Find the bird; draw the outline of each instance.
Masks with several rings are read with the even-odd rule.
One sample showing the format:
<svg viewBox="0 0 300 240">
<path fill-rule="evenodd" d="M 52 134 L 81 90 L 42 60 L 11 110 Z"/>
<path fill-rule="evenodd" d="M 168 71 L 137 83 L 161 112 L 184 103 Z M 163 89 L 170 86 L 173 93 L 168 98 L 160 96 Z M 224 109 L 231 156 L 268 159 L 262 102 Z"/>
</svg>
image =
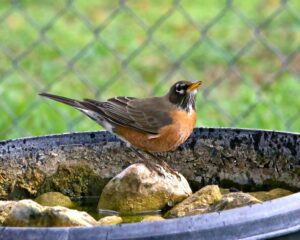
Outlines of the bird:
<svg viewBox="0 0 300 240">
<path fill-rule="evenodd" d="M 196 124 L 196 96 L 198 87 L 202 84 L 202 81 L 179 81 L 172 85 L 166 95 L 157 97 L 137 98 L 133 97 L 119 96 L 110 98 L 105 101 L 101 101 L 89 99 L 78 100 L 43 92 L 38 95 L 66 104 L 77 109 L 99 124 L 108 131 L 116 135 L 122 140 L 126 142 L 142 159 L 143 155 L 139 154 L 139 150 L 155 158 L 154 153 L 172 151 L 177 149 L 179 145 L 185 142 L 192 132 Z M 166 167 L 173 172 L 172 168 L 162 161 L 160 165 Z M 155 165 L 147 163 L 152 168 L 156 169 Z"/>
</svg>

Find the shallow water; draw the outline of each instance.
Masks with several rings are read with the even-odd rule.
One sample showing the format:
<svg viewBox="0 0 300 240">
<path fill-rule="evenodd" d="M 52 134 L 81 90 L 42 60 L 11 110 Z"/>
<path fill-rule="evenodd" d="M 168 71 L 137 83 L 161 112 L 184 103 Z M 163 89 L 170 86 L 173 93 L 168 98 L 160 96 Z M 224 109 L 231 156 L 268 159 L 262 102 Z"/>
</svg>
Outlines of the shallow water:
<svg viewBox="0 0 300 240">
<path fill-rule="evenodd" d="M 106 216 L 112 216 L 114 215 L 122 217 L 123 221 L 123 223 L 127 223 L 140 222 L 146 216 L 150 216 L 148 215 L 155 216 L 153 215 L 160 216 L 163 214 L 163 211 L 159 209 L 157 210 L 152 210 L 139 212 L 135 212 L 121 213 L 116 211 L 105 209 L 97 209 L 98 202 L 99 200 L 99 196 L 84 196 L 82 197 L 77 199 L 73 199 L 74 202 L 77 203 L 78 207 L 76 209 L 81 211 L 85 211 L 95 218 L 97 220 Z"/>
<path fill-rule="evenodd" d="M 154 216 L 154 215 L 158 216 L 162 216 L 173 206 L 169 206 L 165 209 L 161 210 L 160 209 L 156 210 L 152 210 L 139 212 L 135 212 L 121 213 L 116 211 L 105 209 L 97 209 L 97 207 L 99 200 L 99 196 L 83 196 L 77 199 L 72 199 L 77 205 L 78 207 L 76 209 L 81 211 L 85 211 L 95 218 L 97 220 L 106 216 L 112 216 L 114 215 L 122 217 L 123 221 L 123 223 L 128 223 L 139 222 L 145 218 L 145 216 Z M 233 187 L 231 187 L 226 190 L 229 192 L 238 192 L 241 190 Z M 249 191 L 252 192 L 257 192 L 257 188 L 256 191 Z M 263 189 L 265 190 L 271 190 L 269 189 Z"/>
</svg>

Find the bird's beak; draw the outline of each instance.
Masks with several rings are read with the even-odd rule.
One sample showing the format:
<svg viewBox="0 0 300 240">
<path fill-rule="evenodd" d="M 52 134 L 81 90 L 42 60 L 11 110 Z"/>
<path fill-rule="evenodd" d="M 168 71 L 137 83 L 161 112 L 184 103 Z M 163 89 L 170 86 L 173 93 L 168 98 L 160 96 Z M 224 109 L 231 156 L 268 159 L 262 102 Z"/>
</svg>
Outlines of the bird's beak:
<svg viewBox="0 0 300 240">
<path fill-rule="evenodd" d="M 191 92 L 199 87 L 202 83 L 202 81 L 198 81 L 193 83 L 189 86 L 188 85 L 187 92 Z"/>
</svg>

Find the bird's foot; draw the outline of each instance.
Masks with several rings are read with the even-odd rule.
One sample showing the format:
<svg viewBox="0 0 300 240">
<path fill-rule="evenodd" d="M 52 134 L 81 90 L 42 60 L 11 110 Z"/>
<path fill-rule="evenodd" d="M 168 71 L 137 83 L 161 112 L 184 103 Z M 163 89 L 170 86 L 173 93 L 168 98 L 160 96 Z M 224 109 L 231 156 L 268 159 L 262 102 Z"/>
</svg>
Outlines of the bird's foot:
<svg viewBox="0 0 300 240">
<path fill-rule="evenodd" d="M 180 180 L 181 180 L 181 177 L 178 172 L 166 163 L 166 162 L 162 160 L 161 159 L 159 164 L 165 169 L 165 170 L 174 175 Z"/>
<path fill-rule="evenodd" d="M 148 169 L 153 171 L 157 172 L 159 176 L 165 176 L 165 174 L 163 172 L 164 169 L 166 173 L 167 172 L 168 172 L 176 176 L 180 181 L 181 179 L 181 178 L 178 172 L 172 168 L 164 161 L 151 153 L 147 151 L 143 152 L 145 153 L 152 158 L 150 161 L 150 159 L 146 157 L 136 149 L 132 147 L 132 151 L 139 157 Z"/>
<path fill-rule="evenodd" d="M 147 154 L 153 158 L 156 162 L 158 164 L 166 171 L 172 174 L 173 175 L 175 175 L 180 181 L 181 179 L 181 178 L 178 172 L 170 166 L 164 161 L 160 158 L 149 152 L 146 152 Z"/>
<path fill-rule="evenodd" d="M 163 172 L 163 168 L 162 170 L 163 167 L 157 163 L 148 159 L 144 159 L 143 162 L 146 167 L 151 171 L 155 172 L 160 176 L 165 177 L 165 174 Z"/>
</svg>

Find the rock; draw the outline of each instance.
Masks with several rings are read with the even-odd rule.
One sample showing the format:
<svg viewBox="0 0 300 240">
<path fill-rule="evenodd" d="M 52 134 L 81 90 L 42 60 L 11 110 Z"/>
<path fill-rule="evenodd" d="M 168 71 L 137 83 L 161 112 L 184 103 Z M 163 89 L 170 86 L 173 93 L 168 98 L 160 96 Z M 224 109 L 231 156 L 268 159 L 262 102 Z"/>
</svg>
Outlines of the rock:
<svg viewBox="0 0 300 240">
<path fill-rule="evenodd" d="M 202 188 L 192 195 L 174 207 L 166 213 L 164 217 L 169 218 L 187 216 L 200 214 L 206 212 L 212 204 L 214 204 L 221 200 L 222 196 L 222 195 L 218 186 L 216 185 L 209 185 Z"/>
<path fill-rule="evenodd" d="M 104 217 L 99 220 L 98 219 L 98 224 L 101 225 L 108 225 L 119 224 L 123 222 L 123 219 L 121 217 L 117 216 L 108 216 Z"/>
<path fill-rule="evenodd" d="M 76 204 L 72 202 L 70 198 L 59 192 L 48 192 L 39 196 L 34 200 L 41 205 L 46 206 L 60 206 L 68 208 L 73 208 L 77 205 Z"/>
<path fill-rule="evenodd" d="M 152 215 L 148 216 L 145 216 L 141 222 L 148 222 L 159 221 L 164 220 L 166 219 L 161 216 L 157 215 L 150 216 Z"/>
<path fill-rule="evenodd" d="M 157 172 L 150 170 L 143 164 L 140 163 L 131 165 L 116 176 L 105 186 L 101 195 L 98 205 L 98 209 L 109 209 L 124 213 L 132 212 L 136 212 L 148 210 L 154 210 L 161 209 L 167 206 L 168 204 L 177 203 L 183 200 L 190 195 L 192 192 L 188 183 L 185 178 L 180 174 L 180 181 L 178 177 L 162 169 L 163 176 L 159 175 Z"/>
<path fill-rule="evenodd" d="M 266 201 L 282 197 L 287 196 L 292 194 L 294 193 L 288 190 L 279 188 L 275 188 L 275 189 L 268 191 L 267 191 L 249 192 L 249 194 L 258 199 L 262 201 Z"/>
<path fill-rule="evenodd" d="M 85 212 L 81 212 L 76 210 L 66 209 L 68 208 L 58 206 L 56 207 L 46 207 L 42 206 L 35 202 L 31 200 L 21 200 L 14 205 L 4 221 L 3 225 L 7 226 L 22 227 L 56 227 L 79 226 L 89 226 L 96 225 L 97 221 Z"/>
<path fill-rule="evenodd" d="M 261 203 L 261 201 L 259 200 L 247 193 L 239 192 L 232 192 L 234 193 L 230 193 L 223 195 L 222 199 L 217 203 L 209 207 L 205 212 L 212 212 L 226 210 L 230 209 L 244 206 L 257 203 Z"/>
<path fill-rule="evenodd" d="M 35 202 L 31 200 L 22 200 L 20 201 L 19 201 L 14 205 L 4 221 L 3 224 L 5 226 L 26 227 L 26 226 L 31 227 L 38 226 L 42 227 L 41 220 L 41 216 L 44 209 L 44 207 Z"/>
<path fill-rule="evenodd" d="M 14 205 L 16 204 L 16 201 L 0 201 L 0 225 L 2 225 L 4 221 Z"/>
<path fill-rule="evenodd" d="M 45 219 L 41 218 L 42 222 L 46 222 L 45 227 L 50 226 L 62 227 L 62 226 L 66 227 L 71 226 L 92 226 L 97 224 L 97 221 L 87 213 L 86 212 L 69 209 L 64 207 L 56 206 L 54 207 L 47 207 L 44 212 L 44 218 Z"/>
</svg>

